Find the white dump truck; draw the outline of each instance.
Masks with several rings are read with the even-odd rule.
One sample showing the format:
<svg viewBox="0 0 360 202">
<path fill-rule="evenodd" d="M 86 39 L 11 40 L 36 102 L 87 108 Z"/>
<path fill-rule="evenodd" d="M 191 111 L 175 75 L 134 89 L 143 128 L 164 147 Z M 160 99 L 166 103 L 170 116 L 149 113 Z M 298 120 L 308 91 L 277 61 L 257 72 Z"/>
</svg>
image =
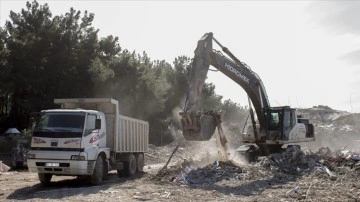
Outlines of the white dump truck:
<svg viewBox="0 0 360 202">
<path fill-rule="evenodd" d="M 108 98 L 85 98 L 81 99 L 76 98 L 72 99 L 55 99 L 54 103 L 61 105 L 61 109 L 51 109 L 41 111 L 38 121 L 36 123 L 31 142 L 31 148 L 27 159 L 28 167 L 30 172 L 37 172 L 39 179 L 42 184 L 49 184 L 53 175 L 78 176 L 88 176 L 91 183 L 96 184 L 100 183 L 105 175 L 111 170 L 117 170 L 118 176 L 130 176 L 142 171 L 144 166 L 144 154 L 147 150 L 149 137 L 149 127 L 148 122 L 120 115 L 119 110 L 118 101 Z"/>
</svg>

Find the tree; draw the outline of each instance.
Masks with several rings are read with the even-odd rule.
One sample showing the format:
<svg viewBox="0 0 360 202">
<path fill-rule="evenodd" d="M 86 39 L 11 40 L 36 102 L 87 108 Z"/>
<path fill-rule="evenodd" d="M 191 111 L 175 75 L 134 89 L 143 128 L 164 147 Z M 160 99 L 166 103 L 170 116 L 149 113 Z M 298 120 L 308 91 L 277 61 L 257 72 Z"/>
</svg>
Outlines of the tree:
<svg viewBox="0 0 360 202">
<path fill-rule="evenodd" d="M 0 26 L 0 73 L 1 71 L 0 78 L 0 133 L 5 132 L 1 128 L 1 126 L 5 124 L 5 122 L 10 110 L 9 111 L 10 107 L 13 83 L 10 78 L 11 67 L 8 62 L 8 58 L 9 52 L 7 48 L 5 43 L 7 38 L 7 34 L 5 30 L 3 30 Z"/>
<path fill-rule="evenodd" d="M 26 9 L 22 9 L 20 14 L 12 11 L 10 13 L 10 18 L 11 22 L 7 20 L 5 28 L 9 35 L 6 41 L 7 47 L 9 51 L 8 59 L 9 67 L 11 65 L 10 82 L 14 84 L 12 102 L 13 103 L 10 114 L 11 125 L 19 125 L 24 127 L 27 118 L 26 114 L 33 110 L 33 109 L 29 101 L 41 95 L 41 91 L 46 85 L 42 82 L 47 79 L 44 71 L 47 61 L 46 56 L 48 52 L 50 37 L 49 31 L 52 30 L 52 24 L 50 19 L 51 13 L 47 5 L 40 6 L 35 0 L 31 5 L 28 1 L 26 4 Z"/>
<path fill-rule="evenodd" d="M 188 91 L 188 82 L 192 60 L 188 57 L 182 56 L 176 57 L 172 65 L 165 61 L 153 60 L 144 52 L 140 54 L 120 48 L 119 38 L 111 35 L 98 39 L 98 30 L 92 26 L 95 15 L 86 11 L 82 13 L 72 8 L 66 14 L 53 17 L 47 4 L 39 5 L 38 1 L 26 2 L 26 6 L 20 13 L 10 12 L 10 21 L 6 22 L 4 29 L 0 29 L 0 88 L 0 123 L 2 127 L 16 126 L 21 129 L 26 127 L 29 113 L 56 107 L 53 103 L 54 98 L 85 97 L 109 97 L 119 100 L 119 110 L 121 114 L 149 121 L 150 125 L 150 142 L 154 144 L 160 144 L 160 136 L 164 138 L 164 143 L 172 141 L 173 136 L 161 134 L 166 132 L 169 125 L 173 125 L 180 128 L 177 112 L 181 109 Z M 225 115 L 233 113 L 238 106 L 229 102 L 222 103 L 222 96 L 215 94 L 215 84 L 205 84 L 200 102 L 205 109 L 213 109 L 226 111 Z M 2 120 L 7 117 L 7 124 Z"/>
<path fill-rule="evenodd" d="M 12 96 L 12 105 L 10 117 L 14 124 L 24 128 L 27 120 L 26 114 L 46 108 L 54 107 L 52 103 L 54 98 L 71 97 L 88 97 L 93 96 L 95 88 L 99 82 L 103 82 L 110 78 L 114 75 L 113 71 L 108 67 L 112 57 L 119 54 L 120 48 L 116 37 L 109 36 L 103 39 L 99 42 L 97 34 L 98 30 L 91 26 L 95 15 L 86 11 L 82 14 L 72 8 L 64 15 L 53 17 L 47 4 L 39 5 L 37 1 L 33 1 L 32 3 L 26 2 L 26 9 L 22 9 L 20 13 L 10 12 L 10 21 L 6 22 L 5 29 L 9 34 L 6 40 L 6 45 L 9 52 L 7 58 L 11 81 L 7 81 L 7 83 L 13 83 Z"/>
<path fill-rule="evenodd" d="M 244 117 L 247 117 L 248 113 L 249 114 L 248 110 L 240 106 L 240 104 L 234 102 L 229 99 L 226 99 L 222 104 L 221 109 L 222 113 L 222 117 L 223 121 L 228 122 L 241 122 Z"/>
</svg>

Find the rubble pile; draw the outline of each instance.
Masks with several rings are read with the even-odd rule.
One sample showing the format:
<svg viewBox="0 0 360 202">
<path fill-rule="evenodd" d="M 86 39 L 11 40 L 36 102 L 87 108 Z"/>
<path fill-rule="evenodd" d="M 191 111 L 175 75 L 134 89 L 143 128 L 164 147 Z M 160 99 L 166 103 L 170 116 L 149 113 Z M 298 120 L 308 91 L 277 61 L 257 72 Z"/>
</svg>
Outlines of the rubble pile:
<svg viewBox="0 0 360 202">
<path fill-rule="evenodd" d="M 278 153 L 272 154 L 268 157 L 263 159 L 259 162 L 255 164 L 273 172 L 279 173 L 283 173 L 293 175 L 301 175 L 307 173 L 315 172 L 319 173 L 323 172 L 328 174 L 332 180 L 336 180 L 336 174 L 341 174 L 353 170 L 360 170 L 360 155 L 351 152 L 346 150 L 340 150 L 332 153 L 329 148 L 321 148 L 318 152 L 314 153 L 309 151 L 302 151 L 296 147 L 289 147 L 282 153 Z"/>
<path fill-rule="evenodd" d="M 264 158 L 259 162 L 255 165 L 260 166 L 272 171 L 280 172 L 288 174 L 297 174 L 306 170 L 314 168 L 316 163 L 316 158 L 311 155 L 307 155 L 297 147 L 288 147 L 284 152 L 280 153 L 276 153 L 272 154 L 266 158 Z"/>
<path fill-rule="evenodd" d="M 219 181 L 223 179 L 234 179 L 239 177 L 239 174 L 243 173 L 243 169 L 237 165 L 233 162 L 229 161 L 227 162 L 219 161 L 215 161 L 212 165 L 208 165 L 202 168 L 191 167 L 187 167 L 187 171 L 186 169 L 185 172 L 181 173 L 181 175 L 175 179 L 175 182 L 188 183 L 186 184 L 214 183 Z"/>
<path fill-rule="evenodd" d="M 159 172 L 151 178 L 154 180 L 161 182 L 171 182 L 175 180 L 175 178 L 180 174 L 178 173 L 182 173 L 184 169 L 182 166 L 178 165 L 173 165 L 175 166 L 171 166 L 168 168 L 159 170 Z"/>
<path fill-rule="evenodd" d="M 200 168 L 194 161 L 185 161 L 180 165 L 175 165 L 160 171 L 158 173 L 154 178 L 159 181 L 190 185 L 191 184 L 212 184 L 224 180 L 256 180 L 268 178 L 278 174 L 297 177 L 305 175 L 315 175 L 322 178 L 327 178 L 331 180 L 336 180 L 338 176 L 352 171 L 356 171 L 360 173 L 360 155 L 345 150 L 332 152 L 327 148 L 321 148 L 318 152 L 302 151 L 297 147 L 290 147 L 281 153 L 275 153 L 263 158 L 259 161 L 251 165 L 241 167 L 237 164 L 231 161 L 216 161 L 213 163 Z"/>
<path fill-rule="evenodd" d="M 208 184 L 213 184 L 220 181 L 225 180 L 235 181 L 242 180 L 250 180 L 261 179 L 269 177 L 267 173 L 258 168 L 249 166 L 241 167 L 233 161 L 216 161 L 212 164 L 207 165 L 203 167 L 199 167 L 195 161 L 184 161 L 181 165 L 177 165 L 171 166 L 169 168 L 161 170 L 152 178 L 156 180 L 163 182 L 169 182 L 179 184 L 192 185 L 199 184 L 203 185 Z"/>
</svg>

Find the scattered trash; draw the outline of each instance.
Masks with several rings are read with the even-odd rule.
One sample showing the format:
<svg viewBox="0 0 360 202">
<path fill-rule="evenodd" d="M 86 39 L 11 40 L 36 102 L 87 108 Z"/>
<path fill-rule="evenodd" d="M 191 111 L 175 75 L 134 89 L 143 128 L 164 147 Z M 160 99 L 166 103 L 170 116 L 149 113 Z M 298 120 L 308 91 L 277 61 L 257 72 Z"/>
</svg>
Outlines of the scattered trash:
<svg viewBox="0 0 360 202">
<path fill-rule="evenodd" d="M 219 162 L 217 161 L 216 160 L 213 164 L 213 166 L 218 167 L 219 166 Z"/>
<path fill-rule="evenodd" d="M 351 155 L 351 160 L 358 161 L 360 161 L 360 155 L 353 155 L 352 157 Z"/>
<path fill-rule="evenodd" d="M 331 180 L 336 180 L 337 178 L 336 172 L 338 168 L 343 167 L 347 167 L 351 169 L 359 169 L 358 163 L 359 155 L 355 154 L 351 154 L 349 150 L 344 150 L 333 152 L 328 148 L 322 148 L 317 152 L 306 152 L 302 151 L 296 147 L 291 147 L 280 153 L 276 153 L 272 154 L 258 163 L 257 166 L 261 166 L 273 172 L 278 173 L 283 173 L 293 175 L 297 175 L 305 173 L 308 173 L 312 171 L 323 172 L 327 174 Z"/>
<path fill-rule="evenodd" d="M 163 195 L 159 196 L 162 198 L 169 198 L 171 194 L 171 192 L 169 192 L 165 191 Z"/>
<path fill-rule="evenodd" d="M 111 194 L 118 193 L 118 191 L 112 191 L 108 190 L 104 191 L 105 190 L 100 190 L 99 193 L 106 194 Z"/>
<path fill-rule="evenodd" d="M 324 168 L 327 174 L 329 174 L 331 180 L 336 180 L 336 178 L 337 178 L 335 174 L 329 170 L 325 165 Z"/>
<path fill-rule="evenodd" d="M 240 167 L 233 162 L 229 161 L 227 162 L 219 161 L 215 161 L 214 163 L 206 166 L 202 168 L 198 168 L 194 163 L 186 167 L 182 170 L 180 172 L 173 180 L 173 182 L 181 184 L 195 184 L 212 183 L 217 182 L 223 179 L 232 179 L 237 180 L 241 177 L 238 175 L 244 171 Z"/>
<path fill-rule="evenodd" d="M 9 171 L 10 169 L 10 167 L 5 164 L 1 161 L 0 162 L 0 173 Z"/>
<path fill-rule="evenodd" d="M 300 195 L 300 187 L 298 186 L 293 189 L 287 192 L 286 195 L 292 198 L 298 198 Z"/>
<path fill-rule="evenodd" d="M 131 198 L 137 200 L 142 201 L 148 201 L 152 199 L 145 197 L 136 195 Z"/>
</svg>

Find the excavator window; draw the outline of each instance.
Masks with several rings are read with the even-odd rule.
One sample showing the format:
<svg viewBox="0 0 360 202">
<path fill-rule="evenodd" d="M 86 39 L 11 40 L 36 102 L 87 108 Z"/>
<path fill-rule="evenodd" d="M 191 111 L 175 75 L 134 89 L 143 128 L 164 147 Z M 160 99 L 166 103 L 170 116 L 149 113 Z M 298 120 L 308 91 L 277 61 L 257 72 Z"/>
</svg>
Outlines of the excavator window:
<svg viewBox="0 0 360 202">
<path fill-rule="evenodd" d="M 291 120 L 291 127 L 294 127 L 296 124 L 297 119 L 296 118 L 295 114 L 295 110 L 291 110 L 291 118 L 290 116 Z"/>
<path fill-rule="evenodd" d="M 270 121 L 269 119 L 269 124 L 268 129 L 271 130 L 278 130 L 280 125 L 280 113 L 282 112 L 278 111 L 272 111 L 274 112 L 270 112 L 269 117 Z"/>
<path fill-rule="evenodd" d="M 292 127 L 291 126 L 291 116 L 290 111 L 287 111 L 287 109 L 284 113 L 284 128 Z"/>
</svg>

